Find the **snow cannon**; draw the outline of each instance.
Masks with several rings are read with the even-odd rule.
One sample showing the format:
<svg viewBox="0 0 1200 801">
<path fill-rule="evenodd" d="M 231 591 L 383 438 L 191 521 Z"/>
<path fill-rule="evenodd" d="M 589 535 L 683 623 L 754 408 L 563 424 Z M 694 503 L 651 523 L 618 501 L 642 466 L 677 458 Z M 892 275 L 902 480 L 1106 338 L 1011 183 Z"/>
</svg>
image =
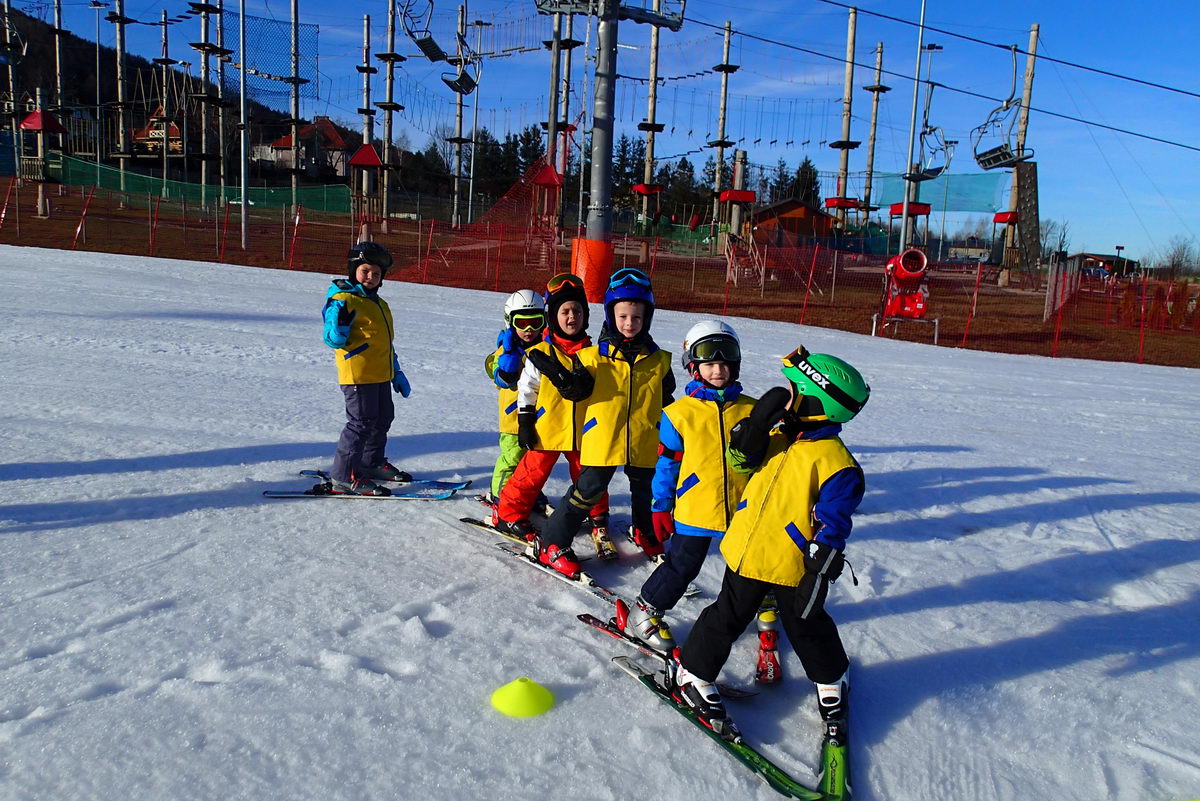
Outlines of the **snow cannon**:
<svg viewBox="0 0 1200 801">
<path fill-rule="evenodd" d="M 924 319 L 926 312 L 926 303 L 928 292 L 925 282 L 928 259 L 923 252 L 915 248 L 909 248 L 887 262 L 885 269 L 888 279 L 883 314 L 884 318 L 898 317 L 912 319 Z"/>
<path fill-rule="evenodd" d="M 554 697 L 551 691 L 527 677 L 521 677 L 498 688 L 491 695 L 491 705 L 500 712 L 510 717 L 534 717 L 547 711 L 554 705 Z"/>
</svg>

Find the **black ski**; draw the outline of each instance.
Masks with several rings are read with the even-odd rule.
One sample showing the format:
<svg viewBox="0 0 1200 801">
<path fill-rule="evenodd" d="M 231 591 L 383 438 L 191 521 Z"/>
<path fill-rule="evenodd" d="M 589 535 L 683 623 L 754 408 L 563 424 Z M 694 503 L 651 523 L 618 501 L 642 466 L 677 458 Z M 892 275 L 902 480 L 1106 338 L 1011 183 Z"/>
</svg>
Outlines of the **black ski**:
<svg viewBox="0 0 1200 801">
<path fill-rule="evenodd" d="M 585 572 L 580 572 L 577 578 L 572 578 L 539 562 L 536 557 L 529 553 L 529 549 L 515 543 L 507 542 L 496 543 L 496 547 L 517 558 L 531 566 L 598 599 L 614 604 L 619 596 L 611 590 L 600 585 L 589 575 Z"/>
</svg>

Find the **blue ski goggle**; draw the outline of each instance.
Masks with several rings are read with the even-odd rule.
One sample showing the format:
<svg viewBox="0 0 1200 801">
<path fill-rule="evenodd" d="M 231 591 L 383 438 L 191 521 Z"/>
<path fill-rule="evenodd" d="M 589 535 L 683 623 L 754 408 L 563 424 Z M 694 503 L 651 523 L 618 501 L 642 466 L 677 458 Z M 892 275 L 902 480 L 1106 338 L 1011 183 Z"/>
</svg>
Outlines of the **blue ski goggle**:
<svg viewBox="0 0 1200 801">
<path fill-rule="evenodd" d="M 632 283 L 647 288 L 651 287 L 651 280 L 640 270 L 633 268 L 623 268 L 612 274 L 609 282 L 608 289 L 614 289 Z"/>
</svg>

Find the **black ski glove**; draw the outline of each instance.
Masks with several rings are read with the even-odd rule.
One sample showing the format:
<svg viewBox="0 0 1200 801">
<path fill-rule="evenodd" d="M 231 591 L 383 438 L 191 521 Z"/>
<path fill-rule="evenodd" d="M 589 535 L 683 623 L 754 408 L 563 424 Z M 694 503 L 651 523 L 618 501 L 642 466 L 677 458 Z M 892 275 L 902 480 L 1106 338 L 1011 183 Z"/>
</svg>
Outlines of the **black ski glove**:
<svg viewBox="0 0 1200 801">
<path fill-rule="evenodd" d="M 347 305 L 342 305 L 338 312 L 337 321 L 338 326 L 341 327 L 349 328 L 356 316 L 357 312 L 350 309 Z"/>
<path fill-rule="evenodd" d="M 797 600 L 799 617 L 806 620 L 821 611 L 827 596 L 829 584 L 840 576 L 844 566 L 844 557 L 840 551 L 826 544 L 813 541 L 807 544 L 803 558 L 806 571 L 797 588 Z"/>
<path fill-rule="evenodd" d="M 518 410 L 518 443 L 521 448 L 527 450 L 536 448 L 538 443 L 538 436 L 536 430 L 536 412 L 534 407 L 524 407 Z"/>
<path fill-rule="evenodd" d="M 787 409 L 791 396 L 790 390 L 782 387 L 776 387 L 769 390 L 758 400 L 749 416 L 738 422 L 730 431 L 730 440 L 726 456 L 733 469 L 738 472 L 750 472 L 759 467 L 765 458 L 771 429 L 781 420 Z"/>
<path fill-rule="evenodd" d="M 808 543 L 804 555 L 804 564 L 806 572 L 822 576 L 832 582 L 839 578 L 844 568 L 845 559 L 841 551 L 829 545 L 814 540 Z"/>
<path fill-rule="evenodd" d="M 582 365 L 575 362 L 573 368 L 568 371 L 553 355 L 532 349 L 527 356 L 533 364 L 555 387 L 565 400 L 576 402 L 584 400 L 590 396 L 594 388 L 594 378 Z"/>
</svg>

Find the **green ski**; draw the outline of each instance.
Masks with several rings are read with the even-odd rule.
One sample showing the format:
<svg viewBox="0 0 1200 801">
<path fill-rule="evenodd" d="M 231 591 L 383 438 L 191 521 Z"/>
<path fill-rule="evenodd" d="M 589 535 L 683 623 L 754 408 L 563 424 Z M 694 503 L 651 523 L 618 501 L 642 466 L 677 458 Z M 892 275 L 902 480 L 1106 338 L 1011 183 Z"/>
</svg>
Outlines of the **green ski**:
<svg viewBox="0 0 1200 801">
<path fill-rule="evenodd" d="M 704 732 L 736 759 L 782 795 L 804 801 L 850 801 L 850 790 L 848 784 L 848 752 L 840 733 L 827 730 L 822 749 L 822 773 L 817 790 L 806 786 L 791 778 L 785 771 L 744 741 L 732 742 L 723 738 L 703 724 L 693 710 L 673 698 L 670 692 L 653 673 L 627 656 L 614 657 L 613 662 L 623 671 L 633 677 Z"/>
</svg>

